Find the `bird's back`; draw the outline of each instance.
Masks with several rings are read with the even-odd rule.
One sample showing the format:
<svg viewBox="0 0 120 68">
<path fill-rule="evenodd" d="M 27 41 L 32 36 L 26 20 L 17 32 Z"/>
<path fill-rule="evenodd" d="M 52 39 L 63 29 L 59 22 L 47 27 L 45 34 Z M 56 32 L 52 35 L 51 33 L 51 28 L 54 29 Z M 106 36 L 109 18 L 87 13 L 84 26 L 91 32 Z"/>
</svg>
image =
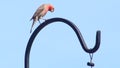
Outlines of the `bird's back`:
<svg viewBox="0 0 120 68">
<path fill-rule="evenodd" d="M 39 16 L 42 11 L 44 10 L 45 4 L 42 4 L 36 11 L 30 20 L 34 19 Z"/>
</svg>

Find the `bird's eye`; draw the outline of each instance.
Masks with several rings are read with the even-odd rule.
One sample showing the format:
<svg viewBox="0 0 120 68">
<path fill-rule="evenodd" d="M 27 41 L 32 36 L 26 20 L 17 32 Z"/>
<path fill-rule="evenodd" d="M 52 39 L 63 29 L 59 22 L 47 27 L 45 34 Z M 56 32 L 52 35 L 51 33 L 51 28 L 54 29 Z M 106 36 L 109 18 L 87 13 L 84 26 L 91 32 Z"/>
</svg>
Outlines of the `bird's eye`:
<svg viewBox="0 0 120 68">
<path fill-rule="evenodd" d="M 54 12 L 54 7 L 53 10 Z"/>
</svg>

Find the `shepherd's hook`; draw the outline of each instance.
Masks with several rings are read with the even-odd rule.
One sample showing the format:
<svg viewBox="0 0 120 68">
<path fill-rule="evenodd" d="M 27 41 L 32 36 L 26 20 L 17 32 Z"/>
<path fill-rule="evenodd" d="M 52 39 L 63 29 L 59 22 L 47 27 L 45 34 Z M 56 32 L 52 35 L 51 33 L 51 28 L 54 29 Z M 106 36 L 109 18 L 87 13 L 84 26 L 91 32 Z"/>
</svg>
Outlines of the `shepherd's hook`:
<svg viewBox="0 0 120 68">
<path fill-rule="evenodd" d="M 33 42 L 38 33 L 46 26 L 49 24 L 57 22 L 61 22 L 66 24 L 70 26 L 75 32 L 81 45 L 82 45 L 83 50 L 88 53 L 93 53 L 97 51 L 100 45 L 101 36 L 101 32 L 98 30 L 96 33 L 96 42 L 94 47 L 89 49 L 88 48 L 86 44 L 80 31 L 77 26 L 68 20 L 61 18 L 52 18 L 45 21 L 46 22 L 40 23 L 42 24 L 38 26 L 31 36 L 28 42 L 25 53 L 25 68 L 29 68 L 29 60 L 30 52 L 32 45 Z"/>
</svg>

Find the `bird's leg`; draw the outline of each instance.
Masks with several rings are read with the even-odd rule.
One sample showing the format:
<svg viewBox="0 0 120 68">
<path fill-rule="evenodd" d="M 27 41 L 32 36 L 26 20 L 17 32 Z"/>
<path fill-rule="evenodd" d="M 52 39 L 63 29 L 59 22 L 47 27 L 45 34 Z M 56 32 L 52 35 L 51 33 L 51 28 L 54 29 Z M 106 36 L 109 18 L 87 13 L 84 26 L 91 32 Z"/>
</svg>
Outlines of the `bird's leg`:
<svg viewBox="0 0 120 68">
<path fill-rule="evenodd" d="M 40 18 L 45 21 L 48 19 L 44 19 L 43 17 Z"/>
<path fill-rule="evenodd" d="M 37 17 L 38 22 L 41 24 L 40 19 L 40 17 Z"/>
<path fill-rule="evenodd" d="M 40 24 L 41 24 L 40 20 L 38 20 Z"/>
</svg>

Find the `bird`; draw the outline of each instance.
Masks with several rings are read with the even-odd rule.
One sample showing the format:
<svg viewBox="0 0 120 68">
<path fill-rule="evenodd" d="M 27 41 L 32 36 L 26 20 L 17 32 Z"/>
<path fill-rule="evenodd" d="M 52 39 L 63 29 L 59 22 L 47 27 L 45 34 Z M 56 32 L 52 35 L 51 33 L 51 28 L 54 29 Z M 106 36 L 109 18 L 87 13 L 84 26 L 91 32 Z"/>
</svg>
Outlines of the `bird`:
<svg viewBox="0 0 120 68">
<path fill-rule="evenodd" d="M 33 21 L 30 32 L 31 34 L 32 30 L 32 29 L 35 23 L 35 22 L 39 21 L 40 24 L 40 19 L 47 20 L 42 18 L 47 14 L 45 13 L 49 12 L 47 11 L 54 12 L 54 6 L 51 4 L 42 4 L 42 5 L 38 7 L 38 8 L 30 20 L 30 21 L 33 20 Z"/>
</svg>

